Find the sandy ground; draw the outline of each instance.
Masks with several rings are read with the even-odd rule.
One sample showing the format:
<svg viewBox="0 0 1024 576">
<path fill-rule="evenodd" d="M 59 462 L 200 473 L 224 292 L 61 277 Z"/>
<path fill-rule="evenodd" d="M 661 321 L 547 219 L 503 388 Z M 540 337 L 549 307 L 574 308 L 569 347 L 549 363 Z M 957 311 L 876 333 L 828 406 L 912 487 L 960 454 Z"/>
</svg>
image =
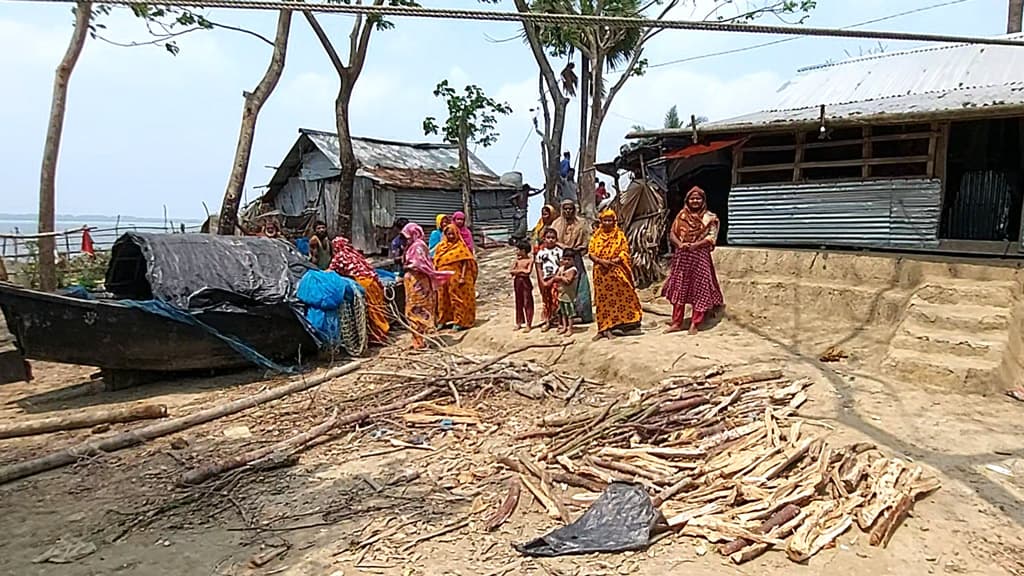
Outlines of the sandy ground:
<svg viewBox="0 0 1024 576">
<path fill-rule="evenodd" d="M 388 417 L 304 451 L 296 466 L 236 476 L 214 488 L 179 489 L 173 484 L 179 473 L 216 456 L 247 450 L 291 435 L 326 417 L 332 407 L 376 387 L 374 376 L 355 374 L 287 398 L 136 447 L 0 487 L 0 573 L 25 575 L 174 574 L 294 574 L 298 575 L 423 574 L 495 575 L 500 574 L 717 574 L 725 570 L 742 574 L 937 574 L 1024 575 L 1024 436 L 1019 432 L 1024 406 L 1004 398 L 929 393 L 920 385 L 880 379 L 869 336 L 806 312 L 798 336 L 771 325 L 767 319 L 727 314 L 697 337 L 663 334 L 665 317 L 645 315 L 644 335 L 592 343 L 593 326 L 580 330 L 566 349 L 531 350 L 518 356 L 605 383 L 585 386 L 573 404 L 582 408 L 657 382 L 667 375 L 723 366 L 736 373 L 769 366 L 812 379 L 811 400 L 800 412 L 835 429 L 829 435 L 837 442 L 868 440 L 933 469 L 944 487 L 919 503 L 886 550 L 868 547 L 865 536 L 853 530 L 805 565 L 795 565 L 777 552 L 736 568 L 701 540 L 668 536 L 645 552 L 542 560 L 523 559 L 511 548 L 556 526 L 527 498 L 510 521 L 492 534 L 479 531 L 479 522 L 417 544 L 407 543 L 496 506 L 504 494 L 504 474 L 492 455 L 508 450 L 516 433 L 529 428 L 539 415 L 566 408 L 562 400 L 531 401 L 504 390 L 487 389 L 464 401 L 484 415 L 482 426 L 410 429 Z M 80 407 L 148 401 L 163 402 L 174 417 L 283 383 L 254 372 L 105 392 L 85 368 L 36 363 L 36 382 L 0 386 L 0 413 L 4 419 Z M 505 275 L 509 254 L 503 251 L 482 262 L 479 326 L 459 336 L 461 353 L 493 354 L 531 343 L 558 343 L 554 333 L 515 334 L 512 329 L 511 287 Z M 88 430 L 0 441 L 0 464 L 13 463 L 91 436 Z M 417 366 L 420 357 L 404 353 L 405 336 L 378 353 L 366 370 L 401 371 Z M 96 552 L 68 564 L 32 563 L 61 539 L 95 544 Z M 438 450 L 390 452 L 386 438 L 422 437 Z M 816 355 L 833 343 L 849 343 L 852 359 L 836 364 L 821 364 Z M 280 548 L 286 551 L 257 569 L 250 560 Z M 1011 477 L 987 469 L 990 463 L 1011 470 Z"/>
</svg>

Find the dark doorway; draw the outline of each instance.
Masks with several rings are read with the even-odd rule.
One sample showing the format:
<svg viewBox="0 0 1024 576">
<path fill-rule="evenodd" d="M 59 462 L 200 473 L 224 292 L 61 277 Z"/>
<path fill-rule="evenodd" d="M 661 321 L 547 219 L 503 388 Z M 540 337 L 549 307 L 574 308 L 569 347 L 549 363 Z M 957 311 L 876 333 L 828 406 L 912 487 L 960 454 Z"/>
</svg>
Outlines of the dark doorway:
<svg viewBox="0 0 1024 576">
<path fill-rule="evenodd" d="M 705 165 L 670 181 L 667 197 L 667 211 L 666 237 L 663 243 L 663 249 L 668 250 L 667 232 L 678 213 L 683 207 L 686 193 L 695 186 L 702 188 L 707 193 L 708 208 L 719 217 L 721 225 L 717 241 L 717 245 L 727 245 L 728 219 L 728 197 L 731 186 L 731 167 L 721 165 Z"/>
<path fill-rule="evenodd" d="M 1020 239 L 1023 183 L 1022 178 L 1022 132 L 1020 119 L 999 119 L 952 123 L 949 135 L 941 238 L 957 240 L 1016 242 Z"/>
</svg>

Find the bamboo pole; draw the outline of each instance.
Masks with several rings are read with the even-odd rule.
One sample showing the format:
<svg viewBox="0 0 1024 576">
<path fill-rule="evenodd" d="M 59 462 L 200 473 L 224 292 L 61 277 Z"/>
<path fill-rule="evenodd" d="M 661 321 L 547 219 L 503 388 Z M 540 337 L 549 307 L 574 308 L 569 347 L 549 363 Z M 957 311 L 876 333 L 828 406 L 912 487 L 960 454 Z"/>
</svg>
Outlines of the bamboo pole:
<svg viewBox="0 0 1024 576">
<path fill-rule="evenodd" d="M 354 361 L 342 366 L 334 368 L 312 378 L 301 378 L 282 386 L 186 416 L 180 417 L 99 439 L 85 442 L 39 457 L 0 468 L 0 485 L 8 482 L 74 463 L 83 457 L 112 452 L 214 420 L 314 387 L 357 370 L 364 362 Z"/>
<path fill-rule="evenodd" d="M 97 410 L 71 412 L 45 417 L 0 424 L 0 438 L 9 438 L 36 435 L 59 431 L 71 430 L 91 427 L 101 424 L 130 422 L 139 420 L 163 418 L 167 415 L 167 409 L 165 405 L 159 404 L 144 404 L 133 406 L 114 408 L 105 408 Z"/>
</svg>

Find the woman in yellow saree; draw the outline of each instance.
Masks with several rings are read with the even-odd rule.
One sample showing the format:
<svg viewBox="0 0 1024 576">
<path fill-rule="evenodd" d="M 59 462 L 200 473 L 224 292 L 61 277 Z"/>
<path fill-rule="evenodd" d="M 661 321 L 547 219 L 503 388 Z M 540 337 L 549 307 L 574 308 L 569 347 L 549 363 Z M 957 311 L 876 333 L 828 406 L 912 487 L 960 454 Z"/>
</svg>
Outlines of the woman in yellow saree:
<svg viewBox="0 0 1024 576">
<path fill-rule="evenodd" d="M 639 329 L 642 317 L 642 310 L 635 288 L 628 241 L 624 233 L 618 226 L 615 212 L 607 208 L 599 214 L 600 226 L 591 237 L 588 247 L 588 254 L 594 263 L 593 276 L 593 296 L 596 307 L 596 318 L 598 330 L 595 340 L 611 337 L 613 330 L 629 331 Z"/>
<path fill-rule="evenodd" d="M 444 231 L 444 236 L 436 248 L 434 259 L 435 266 L 439 272 L 447 272 L 452 274 L 450 280 L 441 287 L 438 293 L 438 325 L 443 327 L 452 324 L 456 331 L 470 328 L 475 324 L 476 314 L 476 283 L 478 272 L 477 264 L 472 253 L 463 239 L 456 224 L 449 224 Z"/>
</svg>

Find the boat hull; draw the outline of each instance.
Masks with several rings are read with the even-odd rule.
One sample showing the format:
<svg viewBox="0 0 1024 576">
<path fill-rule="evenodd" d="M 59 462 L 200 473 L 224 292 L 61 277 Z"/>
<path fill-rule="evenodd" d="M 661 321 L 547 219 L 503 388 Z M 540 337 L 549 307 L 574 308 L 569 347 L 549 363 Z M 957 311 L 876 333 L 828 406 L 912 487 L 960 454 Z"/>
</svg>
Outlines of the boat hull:
<svg viewBox="0 0 1024 576">
<path fill-rule="evenodd" d="M 21 354 L 28 359 L 92 366 L 108 370 L 140 372 L 175 372 L 246 367 L 252 364 L 224 342 L 200 327 L 180 322 L 111 300 L 86 300 L 23 289 L 8 285 L 0 285 L 0 307 Z M 317 352 L 317 343 L 287 305 L 269 305 L 250 308 L 243 311 L 208 311 L 194 314 L 199 321 L 241 341 L 264 356 L 277 361 L 293 362 L 303 357 L 314 357 Z"/>
</svg>

